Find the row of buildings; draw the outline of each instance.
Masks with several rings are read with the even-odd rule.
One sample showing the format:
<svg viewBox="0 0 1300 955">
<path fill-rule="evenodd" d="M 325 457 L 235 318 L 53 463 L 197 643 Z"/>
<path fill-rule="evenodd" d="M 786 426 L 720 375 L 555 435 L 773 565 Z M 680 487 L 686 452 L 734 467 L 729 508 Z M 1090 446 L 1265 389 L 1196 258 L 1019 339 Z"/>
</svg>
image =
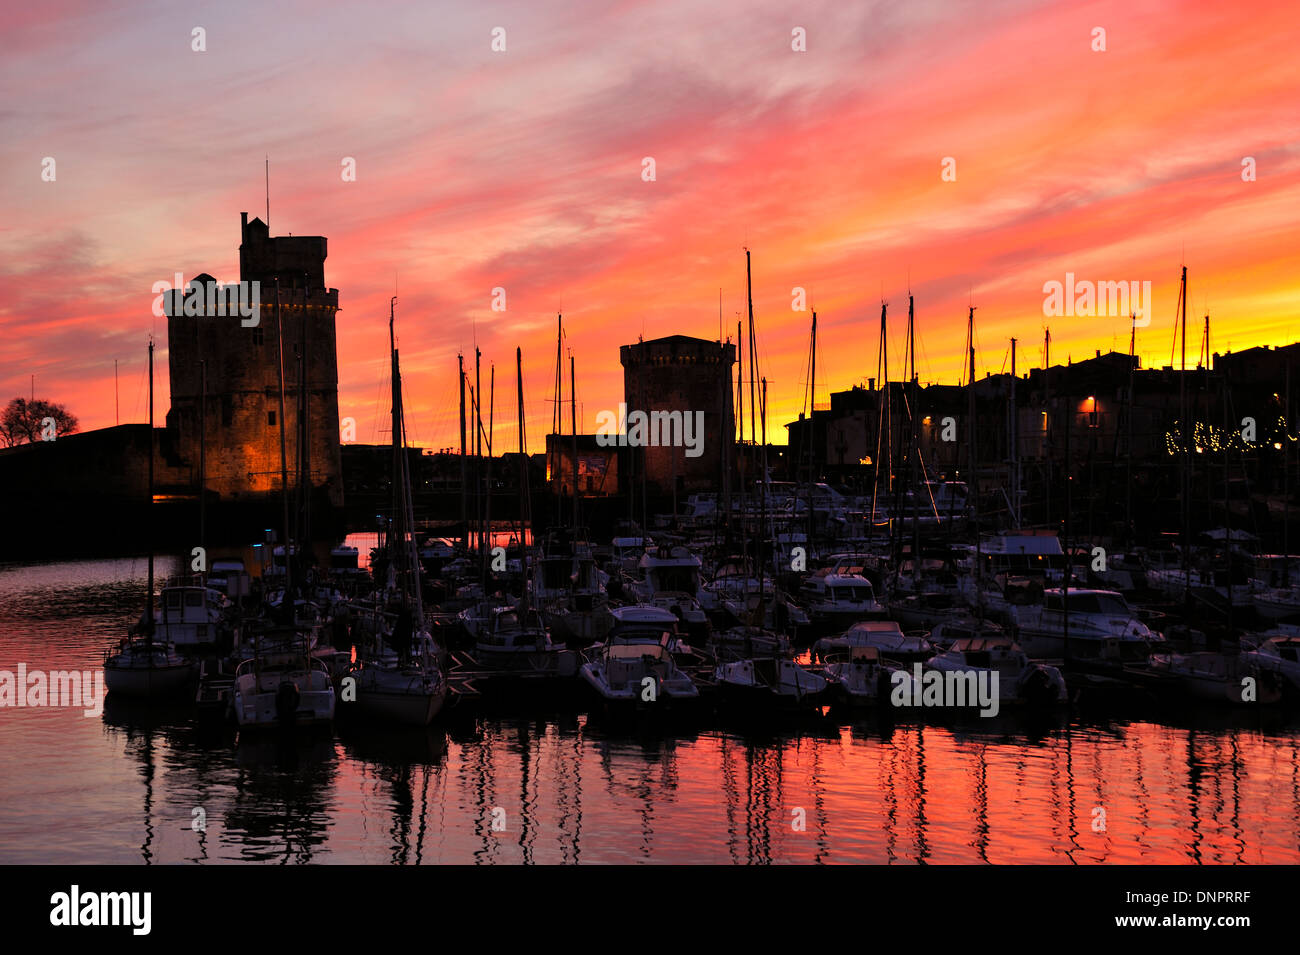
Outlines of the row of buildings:
<svg viewBox="0 0 1300 955">
<path fill-rule="evenodd" d="M 499 458 L 490 470 L 493 493 L 546 485 L 559 501 L 577 492 L 583 498 L 637 497 L 657 503 L 699 491 L 729 493 L 758 479 L 764 460 L 773 479 L 822 481 L 850 488 L 894 491 L 918 479 L 953 479 L 976 483 L 982 497 L 1001 500 L 1012 520 L 1049 524 L 1058 519 L 1063 479 L 1074 474 L 1079 499 L 1109 523 L 1122 495 L 1130 512 L 1133 489 L 1167 499 L 1184 416 L 1202 466 L 1196 493 L 1232 495 L 1234 484 L 1272 487 L 1286 480 L 1291 367 L 1300 356 L 1300 344 L 1215 355 L 1212 367 L 1143 369 L 1133 357 L 1113 352 L 1021 375 L 990 375 L 969 386 L 871 381 L 832 393 L 828 404 L 785 424 L 789 443 L 761 450 L 737 437 L 740 422 L 753 414 L 737 381 L 736 345 L 676 335 L 622 346 L 623 408 L 595 434 L 549 434 L 543 455 Z M 372 446 L 340 446 L 336 332 L 339 292 L 325 285 L 326 238 L 318 236 L 271 236 L 265 222 L 241 215 L 239 281 L 260 285 L 259 320 L 193 314 L 191 296 L 213 281 L 206 272 L 166 296 L 171 405 L 162 428 L 128 424 L 0 451 L 0 490 L 8 499 L 61 500 L 68 529 L 118 520 L 111 532 L 129 536 L 153 461 L 155 500 L 188 507 L 180 521 L 191 524 L 200 499 L 215 528 L 246 535 L 251 527 L 281 526 L 285 474 L 293 491 L 292 535 L 339 533 L 345 502 L 380 507 L 387 492 L 392 452 Z M 417 492 L 435 496 L 450 518 L 469 474 L 459 454 L 415 452 Z M 639 411 L 652 418 L 645 432 L 633 420 Z M 471 480 L 483 487 L 488 472 L 475 469 Z M 49 530 L 32 516 L 30 533 Z"/>
</svg>

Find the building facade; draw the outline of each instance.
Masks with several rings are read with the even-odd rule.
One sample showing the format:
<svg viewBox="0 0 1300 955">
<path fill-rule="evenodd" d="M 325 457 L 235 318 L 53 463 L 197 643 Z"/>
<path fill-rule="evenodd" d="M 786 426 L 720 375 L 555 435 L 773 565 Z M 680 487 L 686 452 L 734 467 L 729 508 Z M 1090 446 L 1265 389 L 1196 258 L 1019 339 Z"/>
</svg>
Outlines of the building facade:
<svg viewBox="0 0 1300 955">
<path fill-rule="evenodd" d="M 204 273 L 168 297 L 168 355 L 172 405 L 166 421 L 176 449 L 198 485 L 201 459 L 205 491 L 230 501 L 256 500 L 279 494 L 282 488 L 281 433 L 283 429 L 289 486 L 307 489 L 336 508 L 343 503 L 339 432 L 336 336 L 337 289 L 327 288 L 323 274 L 328 241 L 322 236 L 270 236 L 266 223 L 241 214 L 240 277 L 242 293 L 257 303 L 255 316 L 210 314 L 210 305 L 200 314 L 185 301 L 199 294 L 212 278 Z M 283 367 L 283 405 L 279 386 Z"/>
</svg>

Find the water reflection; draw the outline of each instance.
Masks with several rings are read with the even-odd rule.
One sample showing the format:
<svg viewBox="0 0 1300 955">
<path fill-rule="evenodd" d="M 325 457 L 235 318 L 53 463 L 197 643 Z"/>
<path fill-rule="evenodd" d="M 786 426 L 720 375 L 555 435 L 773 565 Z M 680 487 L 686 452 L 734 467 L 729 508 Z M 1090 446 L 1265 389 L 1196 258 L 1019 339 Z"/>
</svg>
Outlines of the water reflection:
<svg viewBox="0 0 1300 955">
<path fill-rule="evenodd" d="M 1007 711 L 995 718 L 891 722 L 869 717 L 843 724 L 827 718 L 791 726 L 626 727 L 601 723 L 574 707 L 525 716 L 506 707 L 456 712 L 432 730 L 401 731 L 344 717 L 332 733 L 303 736 L 199 730 L 188 707 L 108 699 L 101 720 L 70 710 L 0 710 L 0 738 L 8 771 L 0 775 L 0 862 L 269 863 L 473 864 L 614 862 L 805 863 L 1275 863 L 1300 861 L 1300 779 L 1296 718 L 1282 711 L 1170 712 L 1134 707 L 1029 719 Z M 104 646 L 138 613 L 140 567 L 129 561 L 0 569 L 0 670 L 23 662 L 48 669 L 97 666 Z"/>
</svg>

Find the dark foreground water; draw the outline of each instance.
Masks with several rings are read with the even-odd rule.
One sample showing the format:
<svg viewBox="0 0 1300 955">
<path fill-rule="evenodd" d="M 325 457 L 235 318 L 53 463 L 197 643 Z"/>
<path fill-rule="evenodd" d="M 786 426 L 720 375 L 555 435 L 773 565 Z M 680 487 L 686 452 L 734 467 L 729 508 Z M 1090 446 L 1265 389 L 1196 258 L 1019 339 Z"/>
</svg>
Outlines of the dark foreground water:
<svg viewBox="0 0 1300 955">
<path fill-rule="evenodd" d="M 1296 721 L 1276 714 L 1180 716 L 1168 726 L 1147 717 L 1064 717 L 1046 725 L 1001 718 L 954 726 L 903 724 L 884 730 L 875 722 L 758 734 L 712 729 L 653 739 L 603 730 L 580 711 L 528 718 L 506 715 L 461 717 L 424 734 L 343 726 L 333 734 L 285 742 L 197 734 L 187 709 L 107 703 L 102 717 L 86 717 L 80 709 L 0 708 L 0 863 L 362 862 L 366 863 L 799 862 L 1295 863 L 1300 860 L 1300 780 Z M 145 572 L 143 559 L 0 567 L 0 670 L 93 668 L 139 612 Z"/>
</svg>

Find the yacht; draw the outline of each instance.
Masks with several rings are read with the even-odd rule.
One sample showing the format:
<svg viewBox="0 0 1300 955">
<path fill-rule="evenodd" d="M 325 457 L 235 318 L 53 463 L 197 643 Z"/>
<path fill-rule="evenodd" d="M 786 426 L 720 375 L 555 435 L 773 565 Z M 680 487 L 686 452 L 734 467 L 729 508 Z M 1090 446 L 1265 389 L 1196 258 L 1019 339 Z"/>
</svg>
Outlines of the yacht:
<svg viewBox="0 0 1300 955">
<path fill-rule="evenodd" d="M 349 674 L 355 679 L 356 701 L 358 708 L 373 716 L 405 725 L 428 726 L 443 708 L 447 693 L 446 681 L 440 669 L 431 659 L 417 660 L 405 663 L 391 659 L 371 659 Z"/>
<path fill-rule="evenodd" d="M 801 595 L 813 625 L 826 630 L 836 631 L 857 621 L 882 618 L 886 611 L 876 600 L 873 586 L 867 578 L 859 574 L 838 574 L 827 572 L 818 572 L 805 581 L 801 589 Z"/>
<path fill-rule="evenodd" d="M 1031 658 L 1060 660 L 1064 658 L 1068 624 L 1069 656 L 1087 659 L 1101 657 L 1104 643 L 1111 640 L 1130 644 L 1131 653 L 1120 654 L 1135 660 L 1145 656 L 1151 645 L 1164 643 L 1164 636 L 1148 628 L 1117 591 L 1072 588 L 1065 599 L 1061 588 L 1046 591 L 1040 605 L 1012 607 L 1012 617 L 1020 645 Z"/>
<path fill-rule="evenodd" d="M 876 647 L 858 646 L 850 647 L 847 652 L 834 653 L 822 671 L 829 683 L 831 695 L 838 703 L 853 707 L 867 707 L 887 703 L 898 680 L 914 683 L 914 676 L 883 661 Z M 914 695 L 916 691 L 914 684 L 912 688 Z"/>
<path fill-rule="evenodd" d="M 1059 669 L 1046 664 L 1031 662 L 1024 651 L 1007 636 L 959 638 L 924 664 L 925 670 L 995 675 L 998 700 L 1001 705 L 1015 704 L 1052 705 L 1067 702 L 1067 693 L 1065 681 Z"/>
<path fill-rule="evenodd" d="M 1259 616 L 1265 620 L 1274 621 L 1300 614 L 1300 589 L 1292 588 L 1275 588 L 1255 592 L 1252 596 L 1254 609 Z"/>
<path fill-rule="evenodd" d="M 674 633 L 659 626 L 649 623 L 620 625 L 610 635 L 608 641 L 593 648 L 589 653 L 589 661 L 581 667 L 580 676 L 606 704 L 652 709 L 669 704 L 698 700 L 699 692 L 692 679 L 678 668 L 673 655 Z"/>
<path fill-rule="evenodd" d="M 860 621 L 840 635 L 822 638 L 812 645 L 813 659 L 830 659 L 836 654 L 844 654 L 857 647 L 870 647 L 876 649 L 882 658 L 899 663 L 908 663 L 927 659 L 934 654 L 934 648 L 924 635 L 915 633 L 905 634 L 895 621 Z"/>
<path fill-rule="evenodd" d="M 1217 650 L 1205 650 L 1186 653 L 1156 652 L 1151 655 L 1150 668 L 1153 672 L 1165 674 L 1182 697 L 1190 702 L 1248 705 L 1277 703 L 1281 698 L 1285 678 L 1279 669 L 1265 664 L 1258 652 L 1241 652 L 1235 646 Z"/>
<path fill-rule="evenodd" d="M 301 726 L 324 726 L 332 723 L 335 710 L 335 692 L 330 674 L 322 662 L 312 657 L 304 640 L 295 641 L 292 633 L 272 630 L 266 633 L 268 650 L 261 647 L 237 668 L 230 696 L 236 722 L 242 729 Z"/>
<path fill-rule="evenodd" d="M 576 668 L 576 656 L 562 643 L 553 640 L 539 612 L 531 609 L 507 606 L 494 608 L 489 627 L 479 627 L 474 646 L 476 660 L 484 669 L 571 676 Z"/>
<path fill-rule="evenodd" d="M 104 662 L 104 680 L 108 692 L 126 696 L 159 698 L 181 695 L 192 688 L 198 676 L 198 664 L 181 656 L 170 644 L 154 641 L 144 637 L 127 637 L 106 655 Z"/>
<path fill-rule="evenodd" d="M 196 577 L 180 582 L 169 583 L 161 589 L 158 609 L 154 611 L 155 626 L 154 635 L 158 642 L 171 644 L 178 649 L 195 650 L 216 644 L 222 635 L 225 608 L 229 606 L 229 601 L 220 591 L 206 586 Z"/>
<path fill-rule="evenodd" d="M 825 677 L 787 659 L 772 657 L 760 657 L 721 663 L 715 668 L 713 676 L 722 697 L 729 702 L 742 706 L 751 706 L 766 710 L 772 708 L 792 710 L 805 710 L 820 707 L 828 701 L 830 685 Z"/>
<path fill-rule="evenodd" d="M 629 582 L 627 589 L 634 601 L 676 609 L 683 621 L 696 630 L 707 626 L 707 617 L 696 598 L 700 590 L 700 560 L 685 547 L 661 545 L 653 551 L 648 550 L 640 556 L 637 567 L 640 577 Z"/>
<path fill-rule="evenodd" d="M 929 630 L 945 621 L 957 619 L 966 615 L 969 611 L 952 594 L 940 592 L 915 592 L 897 596 L 887 603 L 889 616 L 908 629 L 920 629 Z"/>
<path fill-rule="evenodd" d="M 1283 677 L 1289 690 L 1293 693 L 1300 690 L 1300 636 L 1281 634 L 1261 635 L 1250 642 L 1243 638 L 1241 656 L 1248 662 L 1263 670 L 1273 672 Z"/>
</svg>

